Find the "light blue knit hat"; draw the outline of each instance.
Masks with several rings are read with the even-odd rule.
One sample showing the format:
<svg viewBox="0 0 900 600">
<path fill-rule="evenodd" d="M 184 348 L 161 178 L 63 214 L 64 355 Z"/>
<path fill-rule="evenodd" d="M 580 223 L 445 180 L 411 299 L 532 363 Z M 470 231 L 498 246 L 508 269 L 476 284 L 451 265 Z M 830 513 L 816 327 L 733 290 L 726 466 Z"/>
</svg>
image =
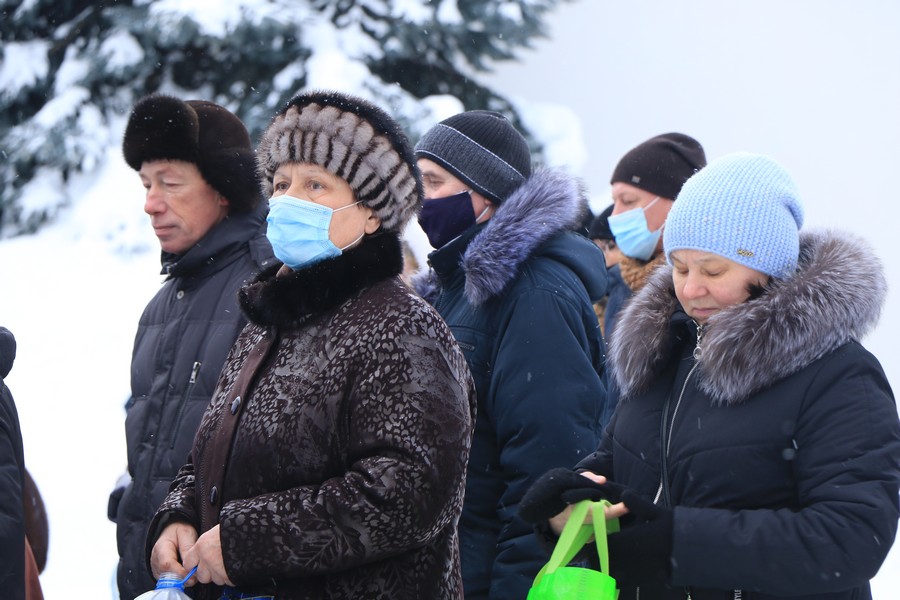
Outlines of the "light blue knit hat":
<svg viewBox="0 0 900 600">
<path fill-rule="evenodd" d="M 689 178 L 680 191 L 665 222 L 664 233 L 664 252 L 670 265 L 672 252 L 681 249 L 692 249 L 713 253 L 777 278 L 784 278 L 796 270 L 799 252 L 799 230 L 803 222 L 803 210 L 796 185 L 785 169 L 769 157 L 748 153 L 735 153 L 718 158 Z"/>
</svg>

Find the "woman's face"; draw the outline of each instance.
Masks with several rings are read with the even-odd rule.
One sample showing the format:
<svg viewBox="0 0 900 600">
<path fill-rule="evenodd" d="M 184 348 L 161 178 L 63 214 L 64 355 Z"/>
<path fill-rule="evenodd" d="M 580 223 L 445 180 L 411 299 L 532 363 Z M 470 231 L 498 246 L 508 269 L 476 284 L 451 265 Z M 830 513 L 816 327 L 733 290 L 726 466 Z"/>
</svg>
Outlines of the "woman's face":
<svg viewBox="0 0 900 600">
<path fill-rule="evenodd" d="M 352 244 L 364 234 L 374 233 L 380 226 L 380 219 L 371 208 L 359 204 L 353 205 L 356 201 L 352 189 L 346 181 L 318 165 L 306 163 L 287 163 L 280 166 L 273 175 L 273 197 L 285 195 L 319 204 L 335 210 L 350 207 L 333 213 L 329 227 L 329 238 L 333 244 L 339 248 L 344 248 Z"/>
<path fill-rule="evenodd" d="M 697 250 L 682 249 L 672 252 L 671 259 L 673 266 L 673 279 L 676 295 L 687 314 L 700 324 L 704 323 L 714 314 L 726 308 L 744 302 L 749 298 L 751 286 L 764 286 L 770 278 L 765 274 L 715 254 Z"/>
</svg>

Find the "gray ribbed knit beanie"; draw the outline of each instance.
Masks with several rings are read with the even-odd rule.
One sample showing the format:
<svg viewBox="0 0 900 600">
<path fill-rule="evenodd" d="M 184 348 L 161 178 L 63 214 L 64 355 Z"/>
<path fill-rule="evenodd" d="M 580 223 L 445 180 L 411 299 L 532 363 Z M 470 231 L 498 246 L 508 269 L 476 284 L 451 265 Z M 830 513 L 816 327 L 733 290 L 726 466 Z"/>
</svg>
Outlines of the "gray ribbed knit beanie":
<svg viewBox="0 0 900 600">
<path fill-rule="evenodd" d="M 270 198 L 273 192 L 272 178 L 279 165 L 291 162 L 316 164 L 348 182 L 357 200 L 374 210 L 385 230 L 399 232 L 422 205 L 422 184 L 410 143 L 398 123 L 384 110 L 361 98 L 335 91 L 312 91 L 295 96 L 274 118 L 262 137 L 257 150 L 259 179 L 265 194 Z"/>
<path fill-rule="evenodd" d="M 776 278 L 784 278 L 796 270 L 799 253 L 799 231 L 803 222 L 803 210 L 796 185 L 786 170 L 769 157 L 746 153 L 733 153 L 712 162 L 688 180 L 682 188 L 667 218 L 664 229 L 664 252 L 670 264 L 672 252 L 681 249 L 692 249 L 713 253 Z"/>
<path fill-rule="evenodd" d="M 437 124 L 424 134 L 415 148 L 416 157 L 429 159 L 440 165 L 479 193 L 497 203 L 501 203 L 531 176 L 531 156 L 527 141 L 502 114 L 490 111 L 474 110 L 455 115 Z"/>
</svg>

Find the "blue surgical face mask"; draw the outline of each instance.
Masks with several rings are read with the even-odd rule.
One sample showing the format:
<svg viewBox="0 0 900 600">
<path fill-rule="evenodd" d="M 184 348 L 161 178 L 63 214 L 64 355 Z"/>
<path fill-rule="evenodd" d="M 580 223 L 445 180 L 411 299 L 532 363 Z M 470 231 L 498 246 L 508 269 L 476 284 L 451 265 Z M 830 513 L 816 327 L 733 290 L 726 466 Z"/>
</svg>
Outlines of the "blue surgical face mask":
<svg viewBox="0 0 900 600">
<path fill-rule="evenodd" d="M 309 201 L 284 195 L 271 198 L 269 204 L 267 235 L 276 257 L 293 270 L 298 270 L 326 259 L 341 255 L 344 250 L 353 246 L 363 237 L 365 233 L 343 248 L 336 247 L 329 238 L 329 228 L 333 213 L 355 206 L 358 202 L 336 209 L 332 209 Z"/>
<path fill-rule="evenodd" d="M 650 231 L 646 220 L 645 211 L 655 204 L 659 199 L 658 195 L 654 200 L 645 207 L 632 209 L 617 215 L 611 215 L 608 219 L 608 223 L 617 245 L 624 254 L 629 257 L 646 261 L 652 257 L 656 249 L 662 233 L 662 228 L 654 232 Z"/>
</svg>

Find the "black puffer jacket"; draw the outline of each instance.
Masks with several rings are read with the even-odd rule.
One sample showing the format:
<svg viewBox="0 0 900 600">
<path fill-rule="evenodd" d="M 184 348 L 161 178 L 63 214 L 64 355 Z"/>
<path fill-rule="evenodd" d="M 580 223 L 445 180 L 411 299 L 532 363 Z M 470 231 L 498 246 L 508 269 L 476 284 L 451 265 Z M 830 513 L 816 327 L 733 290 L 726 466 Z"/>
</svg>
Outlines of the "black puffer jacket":
<svg viewBox="0 0 900 600">
<path fill-rule="evenodd" d="M 217 225 L 202 239 L 182 256 L 163 255 L 163 273 L 167 275 L 166 281 L 145 309 L 138 326 L 131 367 L 132 396 L 127 408 L 126 433 L 129 472 L 132 478 L 117 506 L 110 506 L 116 522 L 119 557 L 118 581 L 121 599 L 128 600 L 156 586 L 146 567 L 144 544 L 149 523 L 164 498 L 173 479 L 189 455 L 196 428 L 211 397 L 226 355 L 246 322 L 238 306 L 238 292 L 242 284 L 275 259 L 265 234 L 264 205 L 255 212 L 233 214 Z"/>
<path fill-rule="evenodd" d="M 869 582 L 885 559 L 897 531 L 900 478 L 900 425 L 892 392 L 878 361 L 856 341 L 875 325 L 887 288 L 878 260 L 861 241 L 833 233 L 803 233 L 799 271 L 784 280 L 773 280 L 761 296 L 712 316 L 702 332 L 698 359 L 694 359 L 697 326 L 682 312 L 673 291 L 670 267 L 662 267 L 624 310 L 610 343 L 611 369 L 623 394 L 599 451 L 578 466 L 600 473 L 675 508 L 671 587 L 651 586 L 622 590 L 621 598 L 706 600 L 769 600 L 780 598 L 828 600 L 870 598 Z"/>
<path fill-rule="evenodd" d="M 2 379 L 10 372 L 15 355 L 15 339 L 6 328 L 0 327 L 0 587 L 3 599 L 20 600 L 25 599 L 25 531 L 23 507 L 24 467 L 23 442 L 16 407 L 12 395 Z"/>
<path fill-rule="evenodd" d="M 202 532 L 215 524 L 207 510 L 215 483 L 209 475 L 219 446 L 217 431 L 232 419 L 239 419 L 219 492 L 222 554 L 229 578 L 245 593 L 273 594 L 280 600 L 343 600 L 348 599 L 437 600 L 462 599 L 457 530 L 475 410 L 474 386 L 464 358 L 439 315 L 399 280 L 403 260 L 398 235 L 387 232 L 364 238 L 363 243 L 337 257 L 279 277 L 272 268 L 242 290 L 242 305 L 252 322 L 240 336 L 224 368 L 215 397 L 199 428 L 191 462 L 181 471 L 150 533 L 151 545 L 168 520 L 185 519 Z M 253 372 L 253 386 L 235 402 L 242 371 L 260 341 L 271 349 Z M 203 584 L 197 598 L 218 600 L 222 590 Z"/>
</svg>

